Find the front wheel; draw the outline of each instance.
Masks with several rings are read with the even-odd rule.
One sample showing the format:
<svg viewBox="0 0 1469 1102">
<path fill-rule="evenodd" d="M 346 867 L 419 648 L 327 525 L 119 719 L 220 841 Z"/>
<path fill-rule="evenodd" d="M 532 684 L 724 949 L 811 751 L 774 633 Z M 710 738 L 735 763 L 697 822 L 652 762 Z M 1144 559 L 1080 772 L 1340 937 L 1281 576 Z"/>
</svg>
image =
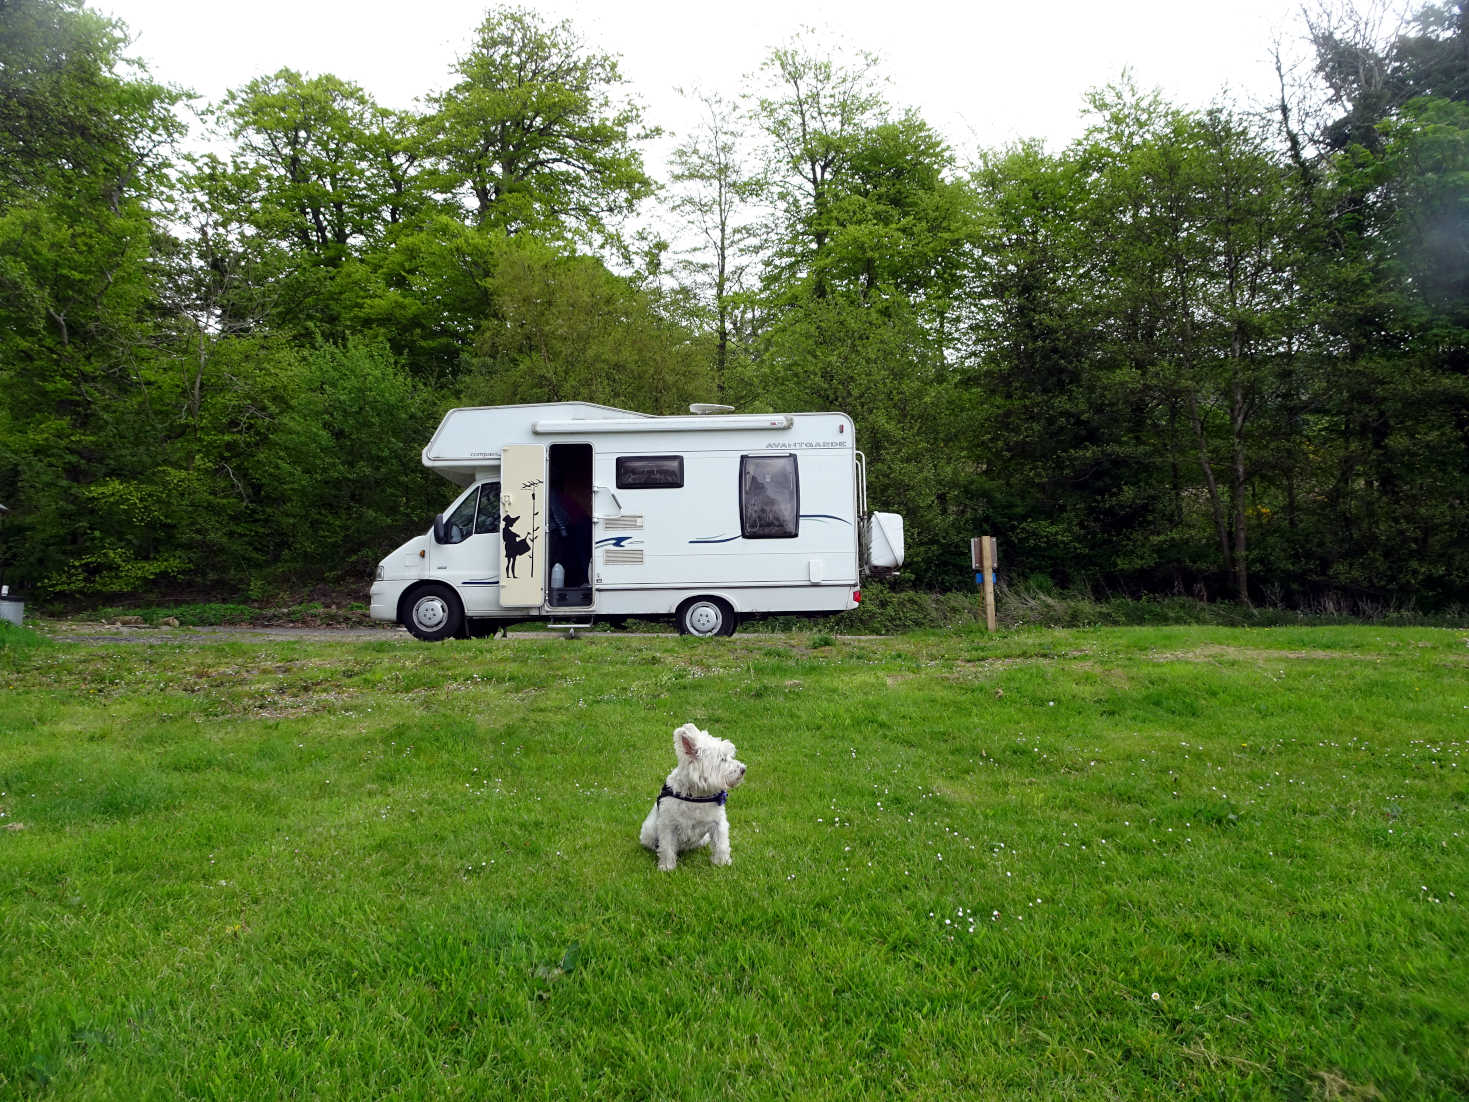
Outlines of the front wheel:
<svg viewBox="0 0 1469 1102">
<path fill-rule="evenodd" d="M 439 641 L 458 634 L 463 623 L 463 609 L 458 597 L 447 585 L 431 584 L 414 591 L 405 601 L 400 619 L 404 627 L 417 638 L 424 641 Z"/>
<path fill-rule="evenodd" d="M 725 601 L 714 597 L 695 597 L 680 605 L 676 615 L 677 626 L 680 634 L 702 637 L 729 636 L 735 632 L 736 622 L 732 609 Z"/>
</svg>

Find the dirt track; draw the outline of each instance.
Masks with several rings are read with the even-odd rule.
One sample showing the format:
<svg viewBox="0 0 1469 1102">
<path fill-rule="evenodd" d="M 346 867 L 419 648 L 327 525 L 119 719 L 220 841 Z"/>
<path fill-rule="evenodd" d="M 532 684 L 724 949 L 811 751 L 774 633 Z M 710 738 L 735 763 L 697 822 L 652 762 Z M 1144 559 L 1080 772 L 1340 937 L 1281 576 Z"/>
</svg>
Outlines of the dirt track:
<svg viewBox="0 0 1469 1102">
<path fill-rule="evenodd" d="M 343 642 L 378 641 L 399 644 L 416 644 L 416 640 L 400 626 L 368 627 L 251 626 L 243 625 L 176 627 L 153 627 L 95 622 L 39 620 L 28 625 L 52 639 L 83 644 L 177 644 L 239 641 L 251 642 L 296 640 L 310 642 Z M 576 632 L 576 639 L 595 638 L 624 641 L 641 638 L 666 638 L 677 634 L 671 626 L 665 631 L 615 632 L 602 630 Z M 525 639 L 566 638 L 566 631 L 513 629 L 501 643 Z M 789 640 L 786 634 L 749 633 L 738 636 L 743 640 Z M 871 639 L 879 636 L 836 636 L 842 639 Z"/>
<path fill-rule="evenodd" d="M 149 644 L 215 640 L 258 640 L 347 641 L 378 640 L 396 642 L 413 642 L 412 637 L 402 628 L 271 626 L 227 625 L 221 626 L 153 627 L 94 622 L 42 620 L 31 625 L 43 634 L 53 639 L 82 643 L 128 643 Z"/>
<path fill-rule="evenodd" d="M 57 640 L 88 644 L 157 644 L 199 642 L 294 640 L 313 642 L 352 641 L 375 641 L 410 644 L 417 642 L 406 630 L 398 626 L 370 627 L 250 626 L 246 625 L 155 627 L 95 622 L 39 620 L 30 625 L 43 634 Z M 507 641 L 566 637 L 566 631 L 534 630 L 512 630 Z M 660 637 L 673 634 L 671 627 L 667 633 L 577 632 L 577 639 L 592 635 L 613 638 Z"/>
</svg>

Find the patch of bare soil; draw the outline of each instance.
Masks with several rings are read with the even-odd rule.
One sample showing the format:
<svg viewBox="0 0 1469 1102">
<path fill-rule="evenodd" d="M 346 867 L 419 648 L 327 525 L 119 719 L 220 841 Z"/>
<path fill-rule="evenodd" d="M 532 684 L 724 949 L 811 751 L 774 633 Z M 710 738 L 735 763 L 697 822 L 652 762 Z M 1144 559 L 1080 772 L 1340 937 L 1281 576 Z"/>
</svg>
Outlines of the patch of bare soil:
<svg viewBox="0 0 1469 1102">
<path fill-rule="evenodd" d="M 367 640 L 412 641 L 410 634 L 398 626 L 364 627 L 273 626 L 269 627 L 238 625 L 206 626 L 153 626 L 107 622 L 65 621 L 40 621 L 36 626 L 43 634 L 54 639 L 91 644 L 120 643 L 153 644 L 211 640 L 295 640 L 319 642 L 326 641 Z"/>
<path fill-rule="evenodd" d="M 1266 648 L 1236 647 L 1217 644 L 1209 644 L 1185 651 L 1161 652 L 1150 655 L 1149 659 L 1155 662 L 1178 661 L 1207 662 L 1225 658 L 1262 661 L 1285 660 L 1341 660 L 1374 661 L 1376 655 L 1326 650 L 1278 650 Z"/>
</svg>

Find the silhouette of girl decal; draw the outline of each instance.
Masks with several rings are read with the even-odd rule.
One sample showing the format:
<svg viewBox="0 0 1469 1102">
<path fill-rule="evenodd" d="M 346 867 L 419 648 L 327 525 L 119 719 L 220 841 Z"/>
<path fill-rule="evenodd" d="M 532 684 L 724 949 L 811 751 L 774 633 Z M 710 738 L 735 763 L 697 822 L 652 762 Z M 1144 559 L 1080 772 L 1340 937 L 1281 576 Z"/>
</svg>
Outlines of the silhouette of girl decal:
<svg viewBox="0 0 1469 1102">
<path fill-rule="evenodd" d="M 517 559 L 530 550 L 530 544 L 513 530 L 512 526 L 519 522 L 519 517 L 506 514 L 502 521 L 502 533 L 504 545 L 505 573 L 508 577 L 516 577 L 515 566 Z"/>
</svg>

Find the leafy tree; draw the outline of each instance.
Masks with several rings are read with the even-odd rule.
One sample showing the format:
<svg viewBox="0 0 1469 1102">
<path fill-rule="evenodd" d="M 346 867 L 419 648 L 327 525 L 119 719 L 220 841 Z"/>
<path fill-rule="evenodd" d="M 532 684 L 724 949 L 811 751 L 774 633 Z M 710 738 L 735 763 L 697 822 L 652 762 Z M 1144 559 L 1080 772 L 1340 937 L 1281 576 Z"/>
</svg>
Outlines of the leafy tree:
<svg viewBox="0 0 1469 1102">
<path fill-rule="evenodd" d="M 986 196 L 977 335 L 980 383 L 990 397 L 982 420 L 997 460 L 987 491 L 1014 519 L 1020 562 L 1067 575 L 1174 584 L 1212 574 L 1227 577 L 1236 598 L 1249 600 L 1253 533 L 1266 526 L 1300 473 L 1302 419 L 1314 382 L 1298 354 L 1304 331 L 1298 238 L 1302 214 L 1282 163 L 1257 125 L 1224 109 L 1187 113 L 1126 85 L 1093 95 L 1094 125 L 1083 140 L 1055 159 L 1030 146 L 990 164 L 977 181 Z M 1001 464 L 1020 459 L 1012 475 Z"/>
<path fill-rule="evenodd" d="M 765 322 L 756 363 L 734 399 L 741 404 L 843 410 L 853 414 L 872 465 L 872 501 L 899 506 L 911 516 L 909 560 L 914 571 L 930 580 L 954 580 L 967 566 L 965 531 L 971 516 L 975 450 L 963 427 L 971 405 L 951 365 L 957 333 L 952 321 L 968 277 L 974 229 L 972 193 L 953 176 L 952 156 L 944 142 L 915 114 L 892 119 L 883 101 L 871 91 L 870 57 L 854 63 L 814 55 L 803 44 L 773 53 L 767 69 L 777 78 L 777 92 L 760 100 L 757 120 L 766 137 L 770 176 L 780 217 L 763 288 Z"/>
<path fill-rule="evenodd" d="M 1393 212 L 1389 230 L 1398 275 L 1419 307 L 1437 314 L 1440 322 L 1469 330 L 1469 98 L 1460 101 L 1430 97 L 1409 100 L 1397 116 L 1380 127 L 1384 139 L 1385 203 Z"/>
<path fill-rule="evenodd" d="M 1138 287 L 1136 301 L 1099 302 L 1096 252 L 1108 248 L 1079 214 L 1090 207 L 1090 172 L 1077 155 L 1048 156 L 1037 143 L 986 158 L 973 177 L 980 211 L 970 330 L 972 364 L 969 379 L 978 406 L 972 422 L 986 529 L 1005 533 L 1007 563 L 1022 576 L 1046 576 L 1075 585 L 1155 561 L 1154 533 L 1173 518 L 1160 521 L 1156 462 L 1146 441 L 1151 411 L 1136 368 L 1125 359 L 1105 355 L 1109 337 L 1102 326 L 1110 319 L 1119 331 L 1111 339 L 1134 340 L 1153 326 L 1148 295 Z"/>
<path fill-rule="evenodd" d="M 820 220 L 826 247 L 812 262 L 812 283 L 840 289 L 868 303 L 882 294 L 902 296 L 928 318 L 941 325 L 960 296 L 969 272 L 974 223 L 973 196 L 965 185 L 952 177 L 954 167 L 949 147 L 923 120 L 910 113 L 895 121 L 879 123 L 852 138 L 842 173 L 828 183 L 826 209 Z"/>
<path fill-rule="evenodd" d="M 654 294 L 611 272 L 596 258 L 564 255 L 544 245 L 515 240 L 500 251 L 487 286 L 495 307 L 477 337 L 475 356 L 462 386 L 466 401 L 489 404 L 568 400 L 594 401 L 651 413 L 683 412 L 689 402 L 708 398 L 712 382 L 706 360 L 692 336 L 662 315 Z"/>
<path fill-rule="evenodd" d="M 301 577 L 364 575 L 384 550 L 416 529 L 421 531 L 441 491 L 441 480 L 420 466 L 418 454 L 441 414 L 439 396 L 413 379 L 381 341 L 350 341 L 344 346 L 322 343 L 310 348 L 279 346 L 268 353 L 258 390 L 258 422 L 252 429 L 254 444 L 242 458 L 242 475 L 260 553 L 279 570 Z"/>
<path fill-rule="evenodd" d="M 1261 421 L 1280 407 L 1293 374 L 1287 351 L 1299 328 L 1291 237 L 1297 215 L 1280 166 L 1257 128 L 1219 108 L 1200 115 L 1099 97 L 1095 105 L 1106 120 L 1092 135 L 1088 159 L 1099 168 L 1098 207 L 1093 207 L 1093 223 L 1113 225 L 1117 249 L 1106 259 L 1109 285 L 1144 290 L 1156 300 L 1149 328 L 1116 345 L 1160 401 L 1169 418 L 1168 446 L 1176 464 L 1180 457 L 1179 420 L 1207 500 L 1222 567 L 1232 578 L 1236 599 L 1249 601 L 1248 536 L 1252 492 L 1278 431 L 1261 432 Z M 1136 111 L 1143 115 L 1137 127 L 1118 119 Z"/>
<path fill-rule="evenodd" d="M 747 278 L 755 257 L 760 228 L 751 215 L 765 188 L 765 181 L 744 168 L 741 146 L 743 137 L 741 124 L 732 106 L 713 93 L 699 96 L 706 112 L 700 127 L 675 148 L 671 162 L 674 193 L 669 206 L 701 240 L 698 249 L 682 265 L 712 317 L 714 344 L 713 368 L 716 394 L 723 399 L 732 356 L 732 343 L 752 336 L 753 320 L 750 316 L 751 287 Z"/>
<path fill-rule="evenodd" d="M 1409 24 L 1387 29 L 1350 7 L 1316 15 L 1309 23 L 1330 110 L 1313 157 L 1301 160 L 1310 216 L 1302 241 L 1311 250 L 1307 294 L 1317 338 L 1309 350 L 1333 383 L 1322 392 L 1318 416 L 1332 430 L 1320 439 L 1320 466 L 1329 471 L 1301 566 L 1303 573 L 1373 595 L 1423 594 L 1434 600 L 1461 598 L 1469 544 L 1445 512 L 1459 510 L 1469 495 L 1464 382 L 1466 374 L 1465 289 L 1464 133 L 1465 5 L 1429 5 Z"/>
<path fill-rule="evenodd" d="M 1336 114 L 1323 123 L 1319 140 L 1327 151 L 1338 152 L 1356 144 L 1376 156 L 1384 150 L 1379 125 L 1410 100 L 1424 96 L 1461 101 L 1469 100 L 1469 3 L 1459 0 L 1454 3 L 1427 4 L 1411 20 L 1392 22 L 1393 9 L 1373 6 L 1361 10 L 1349 2 L 1335 6 L 1321 5 L 1305 14 L 1308 34 L 1315 53 L 1316 71 L 1324 85 L 1328 105 Z"/>
<path fill-rule="evenodd" d="M 18 514 L 6 528 L 6 556 L 30 582 L 45 587 L 68 558 L 96 545 L 86 488 L 112 471 L 126 471 L 148 463 L 150 412 L 139 382 L 148 370 L 146 332 L 157 301 L 149 260 L 155 225 L 152 209 L 168 189 L 166 154 L 180 127 L 172 112 L 180 94 L 157 84 L 123 58 L 123 28 L 66 0 L 7 0 L 0 8 L 0 287 L 0 401 L 8 431 L 0 446 L 0 495 Z"/>
<path fill-rule="evenodd" d="M 286 68 L 229 93 L 218 113 L 236 147 L 228 167 L 207 160 L 195 177 L 200 209 L 208 209 L 216 230 L 211 246 L 216 255 L 254 256 L 251 271 L 256 301 L 268 300 L 271 308 L 263 321 L 286 330 L 341 339 L 359 326 L 362 312 L 374 312 L 369 303 L 401 288 L 383 284 L 383 257 L 410 222 L 417 226 L 433 215 L 434 203 L 418 168 L 424 155 L 420 124 L 414 116 L 382 109 L 360 87 L 330 75 L 309 77 Z"/>
<path fill-rule="evenodd" d="M 432 99 L 432 150 L 441 174 L 440 187 L 462 204 L 466 213 L 479 228 L 594 241 L 614 237 L 617 223 L 654 189 L 634 143 L 654 135 L 642 126 L 640 107 L 615 95 L 622 81 L 614 57 L 588 50 L 568 22 L 547 26 L 536 13 L 525 8 L 493 8 L 478 28 L 472 48 L 454 67 L 460 81 Z"/>
<path fill-rule="evenodd" d="M 819 264 L 830 234 L 827 213 L 832 182 L 844 172 L 854 143 L 867 129 L 887 118 L 887 102 L 874 89 L 877 58 L 861 52 L 851 59 L 823 54 L 808 35 L 772 52 L 763 67 L 771 86 L 767 94 L 758 98 L 757 120 L 767 139 L 767 171 L 773 203 L 783 219 L 778 246 L 770 260 L 786 281 L 813 270 L 812 293 L 819 298 L 827 292 Z"/>
<path fill-rule="evenodd" d="M 379 241 L 393 211 L 389 201 L 403 190 L 401 180 L 391 187 L 385 170 L 393 163 L 379 153 L 387 146 L 381 134 L 389 113 L 378 107 L 360 87 L 330 75 L 307 77 L 287 68 L 252 81 L 226 96 L 222 109 L 231 136 L 237 142 L 237 162 L 252 186 L 253 228 L 294 251 L 327 266 L 336 266 L 367 245 Z"/>
</svg>

